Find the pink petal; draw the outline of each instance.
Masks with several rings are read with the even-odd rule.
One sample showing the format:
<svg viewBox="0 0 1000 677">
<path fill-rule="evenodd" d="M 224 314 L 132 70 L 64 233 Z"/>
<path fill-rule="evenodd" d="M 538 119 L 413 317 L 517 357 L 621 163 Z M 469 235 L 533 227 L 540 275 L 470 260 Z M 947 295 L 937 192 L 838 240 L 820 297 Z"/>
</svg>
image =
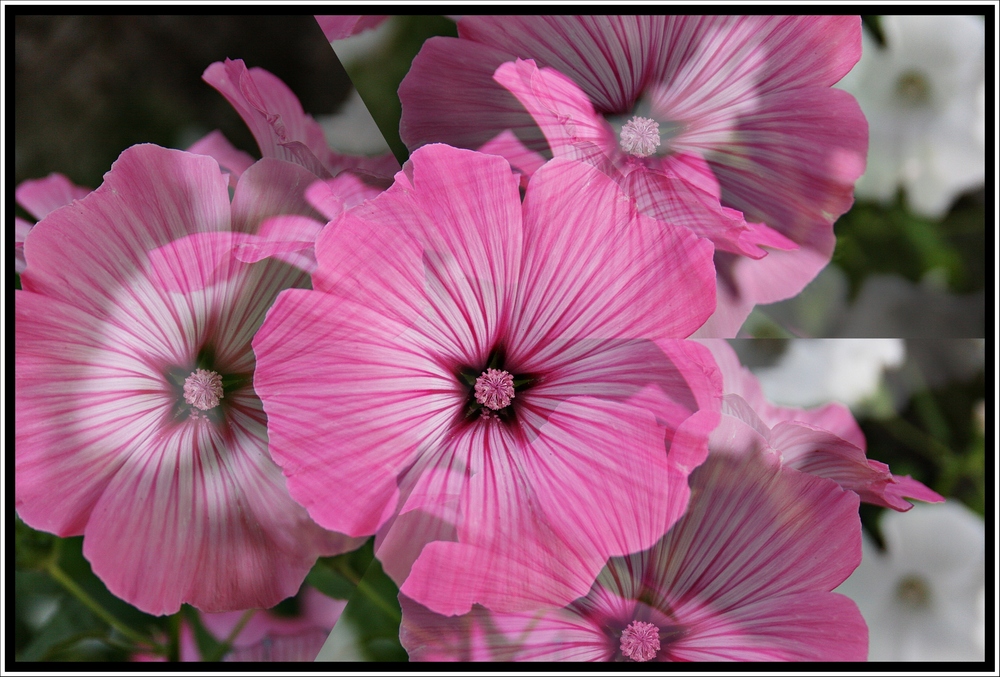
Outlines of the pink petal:
<svg viewBox="0 0 1000 677">
<path fill-rule="evenodd" d="M 427 357 L 402 325 L 372 309 L 317 292 L 290 289 L 279 296 L 253 341 L 257 362 L 254 385 L 267 410 L 270 453 L 288 477 L 289 491 L 322 526 L 353 535 L 372 535 L 397 509 L 398 491 L 396 477 L 426 443 L 432 443 L 461 406 L 456 383 Z M 440 392 L 438 397 L 413 398 L 411 391 Z"/>
<path fill-rule="evenodd" d="M 15 201 L 37 220 L 41 220 L 51 212 L 58 208 L 69 204 L 74 200 L 83 198 L 90 193 L 89 189 L 75 185 L 66 177 L 57 173 L 53 173 L 43 179 L 27 180 L 18 185 L 15 191 Z"/>
<path fill-rule="evenodd" d="M 688 611 L 696 616 L 709 612 L 695 602 L 709 603 L 716 614 L 777 595 L 833 589 L 853 571 L 861 557 L 857 494 L 842 490 L 835 482 L 780 467 L 776 460 L 751 454 L 739 457 L 724 455 L 712 456 L 691 476 L 693 498 L 684 516 L 650 554 L 652 571 L 657 572 L 657 589 L 665 591 L 679 618 L 683 620 L 686 603 L 692 604 Z"/>
<path fill-rule="evenodd" d="M 111 592 L 151 614 L 175 613 L 185 601 L 209 612 L 270 606 L 295 593 L 319 552 L 336 553 L 355 545 L 342 537 L 327 535 L 308 519 L 304 510 L 289 499 L 280 470 L 268 459 L 263 412 L 252 394 L 230 404 L 237 412 L 226 431 L 217 430 L 207 421 L 185 422 L 171 432 L 160 432 L 131 454 L 114 477 L 94 509 L 86 530 L 83 552 Z"/>
<path fill-rule="evenodd" d="M 591 102 L 574 82 L 557 71 L 547 68 L 539 69 L 533 60 L 523 61 L 519 59 L 501 65 L 495 72 L 494 79 L 512 93 L 531 115 L 543 133 L 554 156 L 581 159 L 586 156 L 578 150 L 580 142 L 588 142 L 596 147 L 593 152 L 609 155 L 617 149 L 617 140 L 607 122 L 597 115 Z"/>
<path fill-rule="evenodd" d="M 400 640 L 412 661 L 582 661 L 607 660 L 602 633 L 589 620 L 559 609 L 505 614 L 496 614 L 476 605 L 467 615 L 452 617 L 436 614 L 403 595 L 399 595 L 403 616 L 400 628 Z"/>
<path fill-rule="evenodd" d="M 333 179 L 316 181 L 306 189 L 306 198 L 309 203 L 328 220 L 333 220 L 346 209 L 357 205 L 383 192 L 390 184 L 381 185 L 382 182 L 374 182 L 368 177 L 346 170 Z"/>
<path fill-rule="evenodd" d="M 499 611 L 517 611 L 544 605 L 561 606 L 586 593 L 608 557 L 649 547 L 678 515 L 687 499 L 686 475 L 673 473 L 663 452 L 663 432 L 646 410 L 591 398 L 575 398 L 563 403 L 525 449 L 500 426 L 479 426 L 455 443 L 454 457 L 482 457 L 482 467 L 471 476 L 460 514 L 465 518 L 458 526 L 458 543 L 436 541 L 425 546 L 400 591 L 440 614 L 466 613 L 475 602 Z"/>
<path fill-rule="evenodd" d="M 537 151 L 546 148 L 544 136 L 516 98 L 492 79 L 498 66 L 515 58 L 505 47 L 498 48 L 447 37 L 432 37 L 424 43 L 399 87 L 402 112 L 400 123 L 400 136 L 409 149 L 414 149 L 423 145 L 442 141 L 466 148 L 479 148 L 503 130 L 512 130 L 528 148 Z"/>
<path fill-rule="evenodd" d="M 152 377 L 140 356 L 128 348 L 127 341 L 108 342 L 104 336 L 108 327 L 75 305 L 27 291 L 16 290 L 15 354 L 15 508 L 28 525 L 62 536 L 82 534 L 96 502 L 112 478 L 135 448 L 140 446 L 169 409 L 169 398 L 160 380 Z"/>
<path fill-rule="evenodd" d="M 124 151 L 106 176 L 103 185 L 83 199 L 56 212 L 35 226 L 24 246 L 29 267 L 22 279 L 22 288 L 62 299 L 100 315 L 111 302 L 117 303 L 116 294 L 132 294 L 133 279 L 146 265 L 146 252 L 191 233 L 228 230 L 230 222 L 227 183 L 216 162 L 211 158 L 149 145 L 138 145 Z M 140 306 L 126 306 L 141 314 Z"/>
<path fill-rule="evenodd" d="M 295 214 L 325 221 L 322 216 L 306 199 L 306 190 L 318 180 L 314 173 L 296 164 L 271 158 L 264 158 L 254 164 L 242 174 L 234 192 L 232 206 L 233 231 L 257 233 L 263 221 L 272 216 Z"/>
<path fill-rule="evenodd" d="M 643 213 L 672 225 L 686 227 L 699 236 L 711 240 L 717 249 L 756 259 L 763 258 L 767 253 L 760 245 L 788 250 L 798 249 L 798 245 L 763 224 L 748 224 L 738 211 L 722 207 L 717 198 L 682 180 L 659 172 L 639 168 L 622 177 L 622 187 L 625 192 L 635 198 L 638 207 Z"/>
<path fill-rule="evenodd" d="M 420 149 L 410 157 L 411 187 L 405 173 L 397 175 L 395 185 L 379 196 L 350 211 L 322 232 L 316 247 L 319 268 L 313 280 L 314 288 L 348 296 L 423 333 L 429 342 L 439 345 L 439 353 L 461 364 L 481 363 L 493 346 L 516 278 L 521 245 L 520 208 L 517 180 L 504 160 L 493 156 L 436 145 Z"/>
<path fill-rule="evenodd" d="M 726 659 L 735 650 L 748 659 L 750 650 L 763 660 L 782 656 L 794 646 L 800 652 L 811 643 L 830 659 L 857 659 L 864 626 L 857 608 L 828 593 L 848 576 L 860 561 L 861 549 L 857 495 L 841 490 L 834 482 L 789 470 L 754 454 L 737 457 L 725 455 L 712 456 L 691 476 L 692 498 L 686 513 L 650 553 L 612 561 L 611 567 L 623 573 L 641 566 L 652 574 L 650 585 L 686 632 L 668 647 L 670 658 L 692 657 Z M 803 628 L 794 642 L 787 642 L 785 633 L 771 634 L 769 618 L 777 629 L 793 621 L 783 615 L 793 608 Z M 823 638 L 834 632 L 855 640 L 834 644 Z M 790 605 L 796 595 L 809 604 Z M 840 609 L 832 619 L 826 616 L 833 609 Z"/>
<path fill-rule="evenodd" d="M 855 603 L 843 595 L 827 592 L 800 592 L 779 596 L 753 603 L 700 623 L 697 632 L 671 645 L 670 660 L 686 661 L 865 661 L 868 654 L 868 628 Z"/>
<path fill-rule="evenodd" d="M 243 60 L 229 60 L 213 63 L 204 72 L 203 79 L 223 95 L 233 105 L 253 134 L 264 158 L 276 158 L 301 165 L 317 176 L 324 177 L 331 174 L 322 161 L 329 152 L 320 126 L 309 116 L 305 114 L 297 97 L 279 78 L 261 68 L 247 69 Z"/>
<path fill-rule="evenodd" d="M 512 333 L 518 343 L 510 348 L 510 361 L 523 373 L 562 362 L 555 339 L 614 338 L 675 338 L 687 336 L 703 323 L 713 308 L 714 272 L 710 263 L 712 245 L 684 230 L 663 225 L 638 213 L 633 202 L 623 195 L 613 180 L 585 163 L 554 159 L 534 174 L 525 198 L 525 253 Z"/>
<path fill-rule="evenodd" d="M 34 225 L 19 217 L 15 217 L 15 242 L 14 246 L 15 254 L 15 271 L 19 274 L 23 273 L 26 267 L 23 242 Z"/>
<path fill-rule="evenodd" d="M 649 54 L 651 46 L 662 43 L 664 17 L 620 16 L 468 16 L 459 21 L 460 38 L 480 43 L 480 48 L 487 46 L 503 49 L 524 59 L 533 58 L 542 66 L 550 67 L 576 82 L 599 111 L 620 111 L 630 108 L 649 75 Z"/>
<path fill-rule="evenodd" d="M 543 165 L 546 160 L 542 155 L 527 148 L 511 130 L 505 130 L 478 148 L 479 152 L 499 155 L 509 161 L 511 166 L 522 174 L 521 185 L 522 189 L 527 186 L 527 181 L 534 172 Z"/>
<path fill-rule="evenodd" d="M 251 156 L 232 145 L 219 130 L 214 130 L 191 145 L 187 150 L 192 153 L 207 155 L 214 158 L 222 168 L 230 173 L 230 186 L 235 188 L 240 177 L 255 161 Z"/>
<path fill-rule="evenodd" d="M 387 19 L 388 15 L 314 15 L 326 39 L 330 42 L 348 37 L 376 27 Z"/>
</svg>

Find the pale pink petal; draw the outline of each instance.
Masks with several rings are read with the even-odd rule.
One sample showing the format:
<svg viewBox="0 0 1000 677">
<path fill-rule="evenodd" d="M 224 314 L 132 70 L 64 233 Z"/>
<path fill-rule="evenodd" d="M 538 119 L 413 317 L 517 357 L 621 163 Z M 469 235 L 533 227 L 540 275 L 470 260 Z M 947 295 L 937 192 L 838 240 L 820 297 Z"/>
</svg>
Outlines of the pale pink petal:
<svg viewBox="0 0 1000 677">
<path fill-rule="evenodd" d="M 376 27 L 389 17 L 386 15 L 314 15 L 326 39 L 330 42 L 351 36 Z"/>
<path fill-rule="evenodd" d="M 212 158 L 148 145 L 138 145 L 124 151 L 97 190 L 66 208 L 52 214 L 35 226 L 25 244 L 25 253 L 29 267 L 22 279 L 23 288 L 61 299 L 98 313 L 111 304 L 122 306 L 119 293 L 132 294 L 133 279 L 146 265 L 146 252 L 191 233 L 229 230 L 230 210 L 226 178 Z M 141 307 L 125 306 L 138 314 L 144 313 Z"/>
<path fill-rule="evenodd" d="M 511 166 L 522 174 L 521 183 L 522 188 L 527 187 L 527 181 L 535 171 L 543 165 L 546 160 L 542 155 L 527 148 L 511 130 L 505 130 L 478 148 L 479 152 L 499 155 L 509 161 Z"/>
<path fill-rule="evenodd" d="M 94 506 L 116 472 L 135 449 L 143 445 L 164 416 L 169 415 L 170 397 L 162 381 L 151 376 L 140 353 L 128 347 L 128 340 L 109 343 L 103 338 L 109 328 L 74 304 L 26 291 L 16 290 L 15 355 L 15 509 L 28 525 L 63 536 L 82 534 Z"/>
<path fill-rule="evenodd" d="M 372 181 L 369 177 L 350 171 L 346 171 L 331 179 L 316 181 L 306 189 L 306 198 L 309 203 L 328 220 L 333 220 L 346 209 L 357 205 L 379 194 L 391 185 L 391 182 Z"/>
<path fill-rule="evenodd" d="M 234 107 L 252 132 L 264 157 L 280 159 L 301 165 L 319 177 L 330 177 L 330 172 L 324 165 L 325 156 L 330 152 L 319 124 L 304 112 L 297 97 L 279 78 L 261 68 L 247 69 L 243 60 L 228 60 L 210 65 L 203 74 L 203 80 L 220 92 Z"/>
<path fill-rule="evenodd" d="M 523 451 L 504 427 L 482 426 L 458 442 L 472 444 L 454 448 L 454 456 L 470 458 L 469 467 L 476 468 L 469 481 L 456 543 L 434 542 L 425 546 L 400 591 L 444 615 L 467 612 L 475 602 L 493 609 L 511 611 L 566 604 L 586 592 L 609 556 L 644 549 L 658 539 L 683 508 L 687 491 L 686 475 L 673 472 L 663 452 L 663 430 L 645 410 L 591 398 L 575 398 L 562 404 Z M 520 463 L 498 463 L 494 460 L 517 452 Z M 517 549 L 501 545 L 517 542 Z"/>
<path fill-rule="evenodd" d="M 493 78 L 512 93 L 531 115 L 545 136 L 555 157 L 582 158 L 579 143 L 588 142 L 596 147 L 594 151 L 609 155 L 616 150 L 617 140 L 608 123 L 596 113 L 590 101 L 575 83 L 567 77 L 550 68 L 539 69 L 533 60 L 518 60 L 501 64 Z"/>
<path fill-rule="evenodd" d="M 798 245 L 763 224 L 748 224 L 740 212 L 720 206 L 718 199 L 681 179 L 658 172 L 638 169 L 623 176 L 621 185 L 624 191 L 636 199 L 637 206 L 643 213 L 672 225 L 686 227 L 699 236 L 711 240 L 717 249 L 757 259 L 764 257 L 767 253 L 760 245 L 788 250 L 798 249 Z"/>
<path fill-rule="evenodd" d="M 402 594 L 399 598 L 403 613 L 399 640 L 413 661 L 591 661 L 607 659 L 602 633 L 587 619 L 561 609 L 507 614 L 495 614 L 477 605 L 467 615 L 452 617 L 436 614 Z"/>
<path fill-rule="evenodd" d="M 861 557 L 857 494 L 842 490 L 835 482 L 780 467 L 775 458 L 748 454 L 743 456 L 713 455 L 691 475 L 692 499 L 687 512 L 649 556 L 657 578 L 657 588 L 663 591 L 681 619 L 683 609 L 695 618 L 711 612 L 701 605 L 710 604 L 713 615 L 777 595 L 833 589 L 853 571 Z"/>
<path fill-rule="evenodd" d="M 24 251 L 24 240 L 34 225 L 19 217 L 15 217 L 15 242 L 14 246 L 15 254 L 15 269 L 18 274 L 23 273 L 26 267 Z"/>
<path fill-rule="evenodd" d="M 234 192 L 232 206 L 232 230 L 240 232 L 257 233 L 262 222 L 272 216 L 295 214 L 323 221 L 323 216 L 306 200 L 306 191 L 317 179 L 316 175 L 297 164 L 271 158 L 264 158 L 254 164 L 242 174 Z"/>
<path fill-rule="evenodd" d="M 214 158 L 224 170 L 228 171 L 230 175 L 230 186 L 235 188 L 240 176 L 254 163 L 254 159 L 248 154 L 232 145 L 220 130 L 214 130 L 191 145 L 187 150 L 192 153 L 207 155 Z"/>
<path fill-rule="evenodd" d="M 75 185 L 66 177 L 57 173 L 53 173 L 43 179 L 27 180 L 18 185 L 15 191 L 15 201 L 37 220 L 41 220 L 51 212 L 58 208 L 69 204 L 74 200 L 83 198 L 90 193 L 89 189 Z"/>
<path fill-rule="evenodd" d="M 280 470 L 267 457 L 264 415 L 255 396 L 235 394 L 230 405 L 235 413 L 227 430 L 219 431 L 207 421 L 187 421 L 171 431 L 160 431 L 127 458 L 94 508 L 85 532 L 84 553 L 111 592 L 151 614 L 173 614 L 185 601 L 209 612 L 270 606 L 294 594 L 314 562 L 317 551 L 342 552 L 348 541 L 331 548 L 330 537 L 316 526 L 288 496 Z M 135 509 L 140 500 L 145 507 Z"/>
<path fill-rule="evenodd" d="M 414 328 L 458 364 L 468 365 L 483 362 L 495 343 L 516 278 L 521 244 L 521 215 L 517 180 L 503 158 L 435 145 L 415 151 L 408 166 L 413 176 L 400 172 L 393 187 L 349 212 L 324 230 L 315 246 L 319 268 L 312 281 L 316 289 L 344 295 Z"/>
<path fill-rule="evenodd" d="M 610 178 L 585 163 L 555 159 L 547 164 L 534 175 L 525 195 L 525 252 L 512 334 L 518 343 L 510 348 L 510 358 L 519 372 L 535 372 L 541 363 L 558 363 L 556 339 L 613 338 L 682 338 L 701 326 L 713 308 L 714 271 L 710 263 L 712 245 L 683 229 L 676 229 L 643 216 Z"/>
<path fill-rule="evenodd" d="M 233 247 L 233 254 L 239 261 L 256 262 L 270 257 L 274 257 L 311 274 L 316 268 L 314 249 L 315 241 L 324 225 L 309 217 L 289 215 L 285 216 L 270 217 L 262 223 L 258 236 L 246 236 L 245 240 Z"/>
<path fill-rule="evenodd" d="M 746 605 L 700 623 L 696 632 L 671 644 L 670 660 L 681 661 L 865 661 L 868 654 L 868 628 L 855 603 L 844 595 L 828 592 L 799 592 L 774 597 Z"/>
<path fill-rule="evenodd" d="M 645 565 L 658 607 L 668 609 L 686 632 L 669 644 L 664 659 L 691 657 L 728 659 L 732 650 L 749 659 L 751 649 L 760 658 L 777 658 L 793 648 L 803 652 L 811 634 L 814 646 L 830 659 L 860 660 L 865 649 L 856 641 L 833 645 L 822 638 L 839 625 L 852 637 L 862 637 L 863 621 L 855 606 L 813 598 L 809 605 L 788 607 L 779 602 L 788 596 L 827 594 L 851 573 L 862 557 L 857 495 L 840 489 L 834 482 L 780 467 L 775 459 L 755 455 L 733 456 L 712 456 L 691 475 L 692 499 L 687 512 L 650 553 L 612 561 L 610 567 L 622 573 Z M 783 614 L 793 607 L 802 625 L 800 636 L 786 645 L 787 633 L 771 633 L 763 620 L 773 615 L 776 626 L 793 622 Z M 839 609 L 833 620 L 824 614 Z"/>
</svg>

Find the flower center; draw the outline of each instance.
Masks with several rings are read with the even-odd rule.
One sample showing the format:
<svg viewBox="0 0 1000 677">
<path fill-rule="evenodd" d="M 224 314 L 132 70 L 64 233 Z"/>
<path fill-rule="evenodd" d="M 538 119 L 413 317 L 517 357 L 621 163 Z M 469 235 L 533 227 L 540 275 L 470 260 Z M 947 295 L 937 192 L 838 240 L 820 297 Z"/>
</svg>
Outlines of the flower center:
<svg viewBox="0 0 1000 677">
<path fill-rule="evenodd" d="M 930 591 L 925 579 L 915 575 L 910 575 L 902 579 L 897 586 L 896 591 L 897 598 L 905 605 L 914 609 L 924 608 L 929 605 L 930 597 Z"/>
<path fill-rule="evenodd" d="M 513 376 L 507 371 L 489 368 L 477 378 L 474 386 L 475 398 L 481 405 L 495 411 L 503 408 L 509 405 L 514 396 Z"/>
<path fill-rule="evenodd" d="M 645 662 L 654 658 L 661 647 L 659 635 L 659 628 L 654 624 L 641 621 L 633 621 L 621 634 L 620 648 L 624 656 L 636 662 Z"/>
<path fill-rule="evenodd" d="M 900 99 L 907 104 L 914 107 L 926 105 L 930 102 L 930 85 L 927 79 L 922 73 L 913 70 L 904 72 L 897 80 L 896 85 L 896 92 Z"/>
<path fill-rule="evenodd" d="M 206 411 L 217 406 L 223 397 L 222 377 L 216 372 L 203 369 L 197 369 L 186 378 L 183 387 L 184 398 L 187 403 L 199 410 Z"/>
<path fill-rule="evenodd" d="M 637 157 L 647 157 L 653 154 L 660 145 L 659 123 L 650 118 L 634 116 L 622 127 L 620 134 L 620 144 L 623 151 Z"/>
</svg>

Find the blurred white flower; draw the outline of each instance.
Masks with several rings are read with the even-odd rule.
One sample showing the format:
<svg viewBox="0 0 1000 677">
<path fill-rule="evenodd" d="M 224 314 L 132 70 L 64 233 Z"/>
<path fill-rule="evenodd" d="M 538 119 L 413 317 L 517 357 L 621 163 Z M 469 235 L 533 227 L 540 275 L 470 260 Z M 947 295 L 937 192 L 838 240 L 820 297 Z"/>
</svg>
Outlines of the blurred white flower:
<svg viewBox="0 0 1000 677">
<path fill-rule="evenodd" d="M 870 138 L 867 170 L 855 186 L 856 196 L 891 202 L 900 184 L 906 188 L 908 203 L 915 212 L 931 217 L 943 216 L 957 195 L 983 183 L 985 171 L 985 24 L 980 16 L 883 16 L 881 24 L 886 44 L 882 49 L 864 31 L 862 56 L 858 64 L 838 85 L 856 96 L 869 122 Z"/>
<path fill-rule="evenodd" d="M 873 395 L 879 387 L 884 369 L 901 365 L 905 357 L 905 346 L 902 339 L 797 339 L 791 341 L 786 351 L 775 365 L 754 370 L 766 397 L 774 403 L 787 406 L 808 407 L 834 401 L 850 406 L 858 405 Z"/>
<path fill-rule="evenodd" d="M 870 638 L 869 661 L 985 661 L 985 532 L 983 520 L 956 500 L 941 504 L 918 504 L 908 513 L 885 512 L 881 524 L 886 550 L 884 554 L 866 537 L 863 542 L 863 560 L 853 575 L 836 590 L 852 598 L 858 605 L 869 627 Z"/>
</svg>

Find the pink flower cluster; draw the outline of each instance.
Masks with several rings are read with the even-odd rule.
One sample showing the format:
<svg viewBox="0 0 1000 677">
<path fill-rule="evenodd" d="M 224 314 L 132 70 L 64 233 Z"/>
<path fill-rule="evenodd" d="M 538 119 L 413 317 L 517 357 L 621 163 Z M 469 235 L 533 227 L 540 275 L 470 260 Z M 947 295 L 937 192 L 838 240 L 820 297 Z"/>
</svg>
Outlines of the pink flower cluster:
<svg viewBox="0 0 1000 677">
<path fill-rule="evenodd" d="M 214 132 L 186 152 L 142 144 L 125 151 L 93 193 L 54 177 L 18 188 L 17 198 L 40 222 L 16 224 L 25 259 L 16 303 L 15 508 L 28 525 L 64 536 L 84 534 L 84 554 L 112 592 L 151 614 L 175 613 L 183 602 L 214 612 L 270 606 L 295 593 L 318 556 L 346 552 L 374 534 L 377 556 L 402 593 L 401 641 L 415 660 L 864 660 L 868 633 L 854 602 L 833 592 L 860 560 L 859 499 L 905 511 L 907 498 L 942 500 L 926 487 L 866 458 L 863 435 L 846 409 L 795 410 L 772 407 L 726 344 L 685 340 L 693 335 L 731 336 L 754 305 L 796 294 L 831 257 L 833 220 L 850 206 L 852 185 L 863 169 L 867 127 L 852 97 L 831 87 L 859 57 L 858 17 L 470 17 L 459 21 L 459 37 L 428 40 L 400 89 L 409 161 L 341 156 L 325 146 L 320 129 L 278 78 L 234 60 L 210 65 L 204 77 L 231 102 L 253 132 L 264 158 L 255 161 Z M 320 21 L 330 40 L 375 24 L 375 20 Z"/>
</svg>

